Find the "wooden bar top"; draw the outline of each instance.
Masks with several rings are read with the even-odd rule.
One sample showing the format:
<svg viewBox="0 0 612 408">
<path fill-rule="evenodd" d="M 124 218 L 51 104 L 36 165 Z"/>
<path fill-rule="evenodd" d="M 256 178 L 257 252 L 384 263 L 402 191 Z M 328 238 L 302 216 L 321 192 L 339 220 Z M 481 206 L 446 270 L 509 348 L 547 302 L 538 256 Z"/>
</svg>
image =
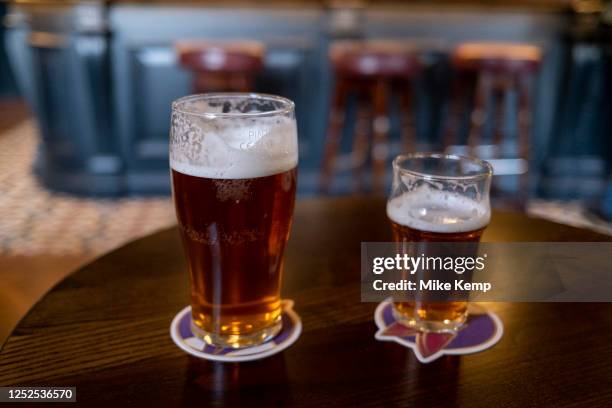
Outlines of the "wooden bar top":
<svg viewBox="0 0 612 408">
<path fill-rule="evenodd" d="M 360 241 L 388 241 L 391 235 L 383 198 L 298 200 L 292 233 L 286 253 L 283 297 L 293 299 L 303 324 L 302 334 L 295 344 L 277 355 L 258 361 L 243 363 L 222 363 L 203 360 L 187 355 L 171 341 L 169 330 L 171 320 L 189 301 L 188 275 L 177 229 L 165 230 L 133 242 L 85 266 L 54 288 L 27 313 L 0 352 L 0 385 L 77 386 L 77 401 L 91 406 L 270 406 L 327 407 L 388 406 L 465 407 L 608 406 L 612 397 L 611 303 L 486 303 L 504 322 L 504 336 L 492 349 L 466 356 L 445 356 L 429 364 L 420 364 L 410 350 L 395 343 L 375 341 L 376 326 L 372 318 L 376 304 L 360 302 Z M 578 241 L 607 241 L 610 237 L 517 214 L 495 212 L 482 240 L 489 242 Z"/>
</svg>

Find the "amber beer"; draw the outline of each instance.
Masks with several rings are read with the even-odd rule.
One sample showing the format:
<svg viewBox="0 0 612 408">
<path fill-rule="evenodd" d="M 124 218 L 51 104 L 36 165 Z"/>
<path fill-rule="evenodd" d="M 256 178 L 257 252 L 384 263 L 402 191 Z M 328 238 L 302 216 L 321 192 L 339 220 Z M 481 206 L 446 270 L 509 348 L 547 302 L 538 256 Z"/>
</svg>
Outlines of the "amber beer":
<svg viewBox="0 0 612 408">
<path fill-rule="evenodd" d="M 171 154 L 171 172 L 175 208 L 188 266 L 191 285 L 192 331 L 208 343 L 225 347 L 241 347 L 261 343 L 276 334 L 281 328 L 281 307 L 280 288 L 283 269 L 283 255 L 290 229 L 295 199 L 297 170 L 297 148 L 295 126 L 292 110 L 279 118 L 269 113 L 249 115 L 223 113 L 205 119 L 197 118 L 202 134 L 196 137 L 207 157 L 202 155 L 199 161 Z M 238 106 L 248 106 L 241 102 L 241 98 L 267 98 L 251 95 L 230 95 L 224 97 Z M 184 141 L 180 134 L 172 136 L 171 149 L 179 152 Z M 263 108 L 271 109 L 277 104 L 291 104 L 287 100 L 277 98 Z M 197 105 L 199 109 L 215 111 L 214 97 L 211 104 Z M 210 121 L 217 121 L 213 126 L 208 126 Z M 190 149 L 187 141 L 186 152 Z"/>
<path fill-rule="evenodd" d="M 416 154 L 400 156 L 394 161 L 394 168 L 397 174 L 394 179 L 394 192 L 387 204 L 387 213 L 392 227 L 394 240 L 399 243 L 422 243 L 418 247 L 418 254 L 436 256 L 440 253 L 428 253 L 427 243 L 478 243 L 490 219 L 490 207 L 488 194 L 491 172 L 488 163 L 459 156 L 432 154 Z M 453 331 L 459 329 L 466 319 L 468 304 L 467 299 L 441 301 L 439 295 L 434 302 L 417 293 L 414 301 L 396 301 L 393 306 L 397 316 L 406 324 L 430 331 Z M 449 244 L 448 249 L 458 248 L 462 256 L 476 256 L 477 245 L 453 246 Z M 469 280 L 470 274 L 461 277 Z M 459 254 L 448 253 L 453 256 Z"/>
</svg>

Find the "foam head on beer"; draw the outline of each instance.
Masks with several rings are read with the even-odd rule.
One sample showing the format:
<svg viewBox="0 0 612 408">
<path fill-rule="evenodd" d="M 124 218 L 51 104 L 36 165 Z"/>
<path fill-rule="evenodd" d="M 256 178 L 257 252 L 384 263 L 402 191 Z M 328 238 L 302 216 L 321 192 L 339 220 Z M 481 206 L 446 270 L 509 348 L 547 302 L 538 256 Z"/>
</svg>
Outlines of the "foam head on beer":
<svg viewBox="0 0 612 408">
<path fill-rule="evenodd" d="M 175 170 L 192 176 L 219 179 L 236 179 L 262 177 L 280 173 L 296 167 L 298 160 L 297 130 L 294 118 L 289 116 L 273 115 L 268 110 L 274 108 L 267 105 L 258 105 L 256 99 L 248 105 L 221 103 L 199 99 L 183 101 L 173 116 L 173 132 L 170 143 L 179 145 L 170 154 L 170 166 Z"/>
<path fill-rule="evenodd" d="M 487 226 L 490 220 L 490 208 L 487 201 L 478 201 L 469 197 L 452 192 L 435 189 L 427 184 L 423 184 L 410 191 L 401 194 L 389 200 L 387 206 L 387 214 L 392 222 L 417 230 L 439 233 L 455 233 L 478 230 Z"/>
</svg>

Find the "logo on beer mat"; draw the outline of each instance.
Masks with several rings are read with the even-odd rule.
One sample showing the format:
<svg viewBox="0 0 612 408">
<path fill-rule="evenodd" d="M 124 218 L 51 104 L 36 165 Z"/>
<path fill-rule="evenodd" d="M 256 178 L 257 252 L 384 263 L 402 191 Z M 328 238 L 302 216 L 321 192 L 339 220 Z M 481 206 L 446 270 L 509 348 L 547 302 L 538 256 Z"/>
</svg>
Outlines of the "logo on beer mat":
<svg viewBox="0 0 612 408">
<path fill-rule="evenodd" d="M 235 362 L 241 362 L 262 359 L 278 353 L 292 345 L 300 336 L 302 329 L 301 319 L 293 310 L 294 301 L 290 300 L 282 300 L 282 329 L 275 337 L 258 346 L 241 348 L 240 349 L 215 347 L 207 344 L 192 333 L 191 326 L 191 307 L 187 306 L 176 315 L 171 324 L 170 333 L 173 340 L 182 350 L 196 357 L 214 361 Z"/>
<path fill-rule="evenodd" d="M 460 355 L 476 353 L 491 347 L 499 341 L 503 334 L 503 324 L 496 314 L 471 304 L 468 318 L 463 328 L 458 333 L 443 333 L 421 332 L 406 326 L 396 320 L 394 315 L 392 302 L 386 300 L 378 305 L 375 312 L 375 321 L 378 328 L 375 338 L 381 341 L 393 341 L 407 347 L 411 348 L 420 362 L 427 363 L 435 360 L 443 355 Z"/>
</svg>

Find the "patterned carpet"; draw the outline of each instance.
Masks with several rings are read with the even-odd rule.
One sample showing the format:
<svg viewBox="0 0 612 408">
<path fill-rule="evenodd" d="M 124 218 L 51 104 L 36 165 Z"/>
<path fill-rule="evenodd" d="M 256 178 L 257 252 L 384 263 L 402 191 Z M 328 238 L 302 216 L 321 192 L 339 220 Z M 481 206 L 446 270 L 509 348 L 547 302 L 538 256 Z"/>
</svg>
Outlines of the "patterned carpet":
<svg viewBox="0 0 612 408">
<path fill-rule="evenodd" d="M 44 254 L 54 255 L 101 254 L 124 243 L 175 223 L 174 211 L 170 197 L 150 198 L 131 198 L 118 200 L 77 198 L 67 195 L 50 192 L 38 184 L 31 171 L 32 162 L 37 142 L 37 130 L 33 121 L 28 120 L 0 135 L 0 256 L 10 256 L 19 255 L 32 256 Z"/>
</svg>

